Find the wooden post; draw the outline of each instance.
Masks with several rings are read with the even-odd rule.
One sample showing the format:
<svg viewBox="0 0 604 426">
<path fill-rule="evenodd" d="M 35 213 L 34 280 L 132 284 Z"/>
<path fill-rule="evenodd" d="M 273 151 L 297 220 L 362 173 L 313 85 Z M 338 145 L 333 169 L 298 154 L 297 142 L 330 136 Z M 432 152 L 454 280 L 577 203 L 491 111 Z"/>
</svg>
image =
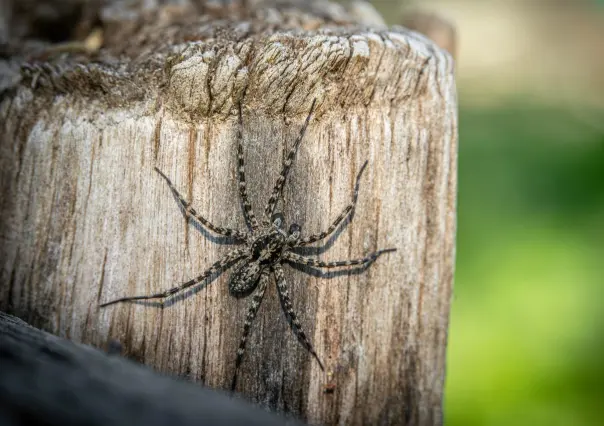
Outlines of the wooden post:
<svg viewBox="0 0 604 426">
<path fill-rule="evenodd" d="M 351 200 L 356 174 L 367 159 L 354 215 L 322 247 L 305 253 L 325 261 L 357 258 L 380 248 L 397 248 L 360 272 L 317 275 L 307 268 L 284 267 L 294 308 L 325 367 L 325 372 L 298 341 L 285 318 L 272 280 L 250 333 L 236 391 L 253 401 L 317 424 L 441 424 L 449 304 L 453 279 L 456 213 L 457 111 L 452 59 L 428 40 L 403 28 L 372 30 L 358 26 L 345 11 L 323 1 L 301 6 L 254 4 L 243 7 L 188 9 L 164 8 L 136 15 L 115 13 L 105 24 L 105 46 L 97 53 L 61 53 L 22 65 L 20 81 L 1 99 L 0 179 L 2 198 L 0 205 L 0 308 L 62 337 L 103 347 L 110 338 L 120 341 L 127 355 L 161 371 L 228 390 L 235 367 L 235 356 L 251 298 L 235 298 L 228 293 L 229 271 L 160 307 L 123 303 L 100 309 L 99 304 L 120 297 L 160 292 L 195 277 L 234 247 L 185 217 L 163 178 L 153 170 L 157 166 L 201 215 L 221 226 L 245 229 L 237 182 L 237 105 L 243 109 L 243 144 L 248 192 L 255 212 L 261 215 L 284 160 L 316 98 L 317 105 L 288 178 L 280 207 L 287 223 L 300 223 L 303 236 L 326 229 Z"/>
</svg>

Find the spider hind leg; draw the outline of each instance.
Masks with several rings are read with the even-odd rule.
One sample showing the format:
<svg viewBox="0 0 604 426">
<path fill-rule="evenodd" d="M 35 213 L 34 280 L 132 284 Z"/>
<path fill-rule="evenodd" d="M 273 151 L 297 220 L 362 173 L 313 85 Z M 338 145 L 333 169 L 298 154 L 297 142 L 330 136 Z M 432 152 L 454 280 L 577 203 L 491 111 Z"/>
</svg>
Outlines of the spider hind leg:
<svg viewBox="0 0 604 426">
<path fill-rule="evenodd" d="M 322 371 L 325 371 L 324 366 L 317 354 L 311 342 L 304 332 L 295 312 L 289 296 L 289 291 L 281 264 L 275 264 L 273 267 L 277 284 L 278 293 L 283 303 L 283 307 L 295 334 L 298 339 L 313 356 L 318 363 Z"/>
<path fill-rule="evenodd" d="M 235 367 L 235 371 L 231 387 L 231 390 L 234 391 L 237 383 L 239 369 L 245 352 L 245 348 L 252 323 L 256 315 L 263 298 L 270 277 L 268 268 L 261 273 L 259 284 L 255 291 L 245 320 L 244 327 L 239 346 L 237 350 L 237 355 Z"/>
</svg>

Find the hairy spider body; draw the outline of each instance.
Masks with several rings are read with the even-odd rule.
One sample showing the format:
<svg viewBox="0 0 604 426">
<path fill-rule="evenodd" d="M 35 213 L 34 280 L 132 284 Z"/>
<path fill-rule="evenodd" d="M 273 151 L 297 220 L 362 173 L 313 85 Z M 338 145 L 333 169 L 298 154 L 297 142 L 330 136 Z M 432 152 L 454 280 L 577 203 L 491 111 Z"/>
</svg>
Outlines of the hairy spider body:
<svg viewBox="0 0 604 426">
<path fill-rule="evenodd" d="M 261 233 L 250 242 L 249 249 L 251 255 L 244 259 L 241 264 L 232 275 L 229 282 L 230 293 L 236 296 L 247 294 L 257 286 L 261 273 L 272 265 L 281 261 L 283 251 L 286 246 L 287 240 L 287 236 L 284 231 L 273 224 L 267 231 Z"/>
<path fill-rule="evenodd" d="M 281 258 L 281 255 L 286 245 L 286 234 L 281 229 L 277 228 L 278 229 L 272 229 L 256 238 L 252 243 L 250 249 L 252 254 L 251 259 L 252 262 L 257 262 L 262 266 L 272 265 Z"/>
<path fill-rule="evenodd" d="M 347 206 L 325 231 L 305 237 L 301 237 L 301 227 L 293 222 L 287 232 L 283 228 L 283 217 L 281 213 L 274 213 L 275 207 L 282 195 L 282 191 L 300 143 L 305 133 L 314 109 L 315 101 L 313 101 L 310 111 L 293 146 L 284 161 L 281 173 L 276 182 L 264 212 L 264 218 L 259 223 L 248 199 L 246 183 L 242 142 L 242 113 L 239 105 L 237 139 L 239 192 L 245 219 L 249 229 L 244 231 L 216 226 L 198 213 L 180 194 L 167 176 L 158 169 L 154 168 L 163 178 L 182 207 L 186 215 L 194 218 L 206 228 L 219 235 L 230 237 L 243 246 L 232 250 L 214 264 L 201 275 L 176 287 L 156 294 L 126 297 L 121 298 L 99 305 L 103 307 L 120 302 L 166 298 L 203 281 L 210 276 L 224 271 L 232 266 L 237 265 L 229 281 L 229 292 L 235 296 L 243 296 L 252 293 L 252 298 L 244 324 L 243 332 L 237 352 L 236 366 L 231 389 L 235 389 L 238 370 L 242 361 L 249 332 L 267 287 L 270 276 L 274 275 L 278 292 L 284 311 L 297 338 L 314 357 L 323 371 L 324 367 L 302 327 L 293 308 L 282 265 L 286 263 L 311 266 L 318 268 L 344 268 L 358 265 L 367 266 L 383 254 L 397 249 L 378 250 L 362 258 L 338 261 L 324 262 L 295 253 L 294 249 L 322 240 L 332 234 L 352 213 L 357 202 L 360 179 L 367 163 L 363 164 L 356 177 L 352 202 Z"/>
<path fill-rule="evenodd" d="M 232 295 L 237 296 L 246 295 L 256 287 L 261 273 L 265 269 L 257 262 L 253 262 L 250 258 L 246 258 L 242 262 L 240 267 L 235 270 L 230 279 L 229 284 L 229 289 Z"/>
</svg>

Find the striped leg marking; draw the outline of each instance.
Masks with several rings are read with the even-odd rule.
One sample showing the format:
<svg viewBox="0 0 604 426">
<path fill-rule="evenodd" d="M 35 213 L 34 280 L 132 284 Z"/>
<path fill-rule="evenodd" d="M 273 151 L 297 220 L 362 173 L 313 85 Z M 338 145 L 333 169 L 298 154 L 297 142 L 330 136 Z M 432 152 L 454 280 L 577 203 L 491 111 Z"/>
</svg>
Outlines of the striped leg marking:
<svg viewBox="0 0 604 426">
<path fill-rule="evenodd" d="M 299 340 L 314 357 L 319 364 L 320 368 L 324 371 L 324 367 L 313 347 L 310 341 L 304 332 L 295 312 L 292 305 L 287 284 L 285 280 L 283 269 L 281 264 L 276 264 L 272 267 L 275 274 L 277 284 L 278 292 L 281 298 L 286 314 L 291 321 L 294 332 Z"/>
<path fill-rule="evenodd" d="M 327 237 L 334 232 L 337 228 L 351 213 L 355 207 L 357 202 L 360 182 L 360 179 L 364 170 L 367 165 L 368 161 L 365 161 L 357 175 L 354 189 L 353 198 L 352 202 L 347 206 L 330 226 L 327 230 L 318 234 L 314 234 L 300 240 L 298 244 L 300 246 L 310 244 L 323 239 Z"/>
<path fill-rule="evenodd" d="M 395 251 L 397 249 L 386 249 L 384 250 L 380 250 L 369 255 L 363 258 L 340 261 L 325 262 L 303 256 L 290 252 L 284 253 L 283 258 L 289 262 L 297 264 L 307 265 L 315 267 L 327 268 L 346 267 L 348 266 L 363 265 L 371 263 L 377 259 L 382 254 Z"/>
<path fill-rule="evenodd" d="M 269 281 L 270 273 L 268 268 L 261 273 L 258 286 L 254 292 L 250 306 L 245 320 L 243 332 L 237 352 L 236 365 L 231 389 L 234 390 L 236 386 L 238 371 L 242 361 L 245 352 L 245 348 L 253 320 L 254 320 L 261 303 Z"/>
<path fill-rule="evenodd" d="M 248 198 L 245 176 L 244 158 L 242 142 L 243 136 L 242 134 L 243 130 L 243 124 L 241 104 L 239 104 L 238 111 L 238 132 L 237 130 L 238 145 L 237 149 L 238 155 L 238 166 L 239 192 L 244 211 L 244 215 L 246 220 L 250 225 L 253 230 L 258 229 L 259 225 Z"/>
<path fill-rule="evenodd" d="M 315 107 L 316 99 L 312 102 L 312 106 L 303 126 L 300 131 L 299 135 L 295 141 L 293 146 L 283 164 L 283 167 L 280 175 L 276 182 L 271 196 L 265 210 L 265 214 L 267 218 L 271 218 L 277 202 L 281 195 L 283 187 L 299 146 L 305 133 Z"/>
<path fill-rule="evenodd" d="M 232 237 L 242 241 L 247 240 L 247 233 L 243 233 L 235 229 L 225 228 L 214 225 L 202 216 L 197 213 L 195 209 L 190 206 L 190 203 L 186 201 L 176 189 L 168 177 L 155 166 L 155 169 L 166 181 L 172 192 L 184 209 L 187 216 L 195 217 L 194 218 L 208 229 L 217 234 L 228 237 Z"/>
<path fill-rule="evenodd" d="M 245 256 L 247 249 L 237 249 L 230 252 L 220 260 L 215 263 L 201 275 L 178 286 L 162 292 L 150 295 L 145 295 L 120 298 L 112 301 L 101 304 L 100 307 L 104 307 L 121 302 L 126 302 L 140 300 L 144 300 L 166 298 L 197 284 L 214 274 L 225 270 L 235 262 Z"/>
</svg>

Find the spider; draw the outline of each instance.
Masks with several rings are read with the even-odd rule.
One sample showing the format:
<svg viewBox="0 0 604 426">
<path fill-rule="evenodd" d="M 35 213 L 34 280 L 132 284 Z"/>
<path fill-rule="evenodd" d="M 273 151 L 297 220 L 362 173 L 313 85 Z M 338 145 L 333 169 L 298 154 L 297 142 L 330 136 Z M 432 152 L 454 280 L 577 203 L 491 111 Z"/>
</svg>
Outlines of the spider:
<svg viewBox="0 0 604 426">
<path fill-rule="evenodd" d="M 286 233 L 284 226 L 284 218 L 280 212 L 275 213 L 276 204 L 281 197 L 284 185 L 300 144 L 304 136 L 315 107 L 316 98 L 297 138 L 283 163 L 281 171 L 264 211 L 264 217 L 260 222 L 254 212 L 248 198 L 245 174 L 242 135 L 243 124 L 241 106 L 239 104 L 238 115 L 237 145 L 239 193 L 245 219 L 249 230 L 244 231 L 216 226 L 201 215 L 183 197 L 165 174 L 156 167 L 154 168 L 167 183 L 171 191 L 182 207 L 187 217 L 193 217 L 204 226 L 216 234 L 231 238 L 233 243 L 243 246 L 232 250 L 199 276 L 178 286 L 156 294 L 124 297 L 101 304 L 100 308 L 121 302 L 154 299 L 164 299 L 199 283 L 212 275 L 224 272 L 232 266 L 238 264 L 229 280 L 229 291 L 235 297 L 247 296 L 253 293 L 244 324 L 242 336 L 238 347 L 232 389 L 235 389 L 238 371 L 242 361 L 251 326 L 265 293 L 271 273 L 275 276 L 277 289 L 281 300 L 283 309 L 297 338 L 316 360 L 323 372 L 324 367 L 309 339 L 304 332 L 292 305 L 282 265 L 284 262 L 320 268 L 344 268 L 358 265 L 367 266 L 377 259 L 381 254 L 394 251 L 394 248 L 379 250 L 359 259 L 325 262 L 297 254 L 292 249 L 309 245 L 330 236 L 351 214 L 356 206 L 361 176 L 367 164 L 366 160 L 357 175 L 352 200 L 325 231 L 305 237 L 301 236 L 301 227 L 293 222 Z"/>
</svg>

